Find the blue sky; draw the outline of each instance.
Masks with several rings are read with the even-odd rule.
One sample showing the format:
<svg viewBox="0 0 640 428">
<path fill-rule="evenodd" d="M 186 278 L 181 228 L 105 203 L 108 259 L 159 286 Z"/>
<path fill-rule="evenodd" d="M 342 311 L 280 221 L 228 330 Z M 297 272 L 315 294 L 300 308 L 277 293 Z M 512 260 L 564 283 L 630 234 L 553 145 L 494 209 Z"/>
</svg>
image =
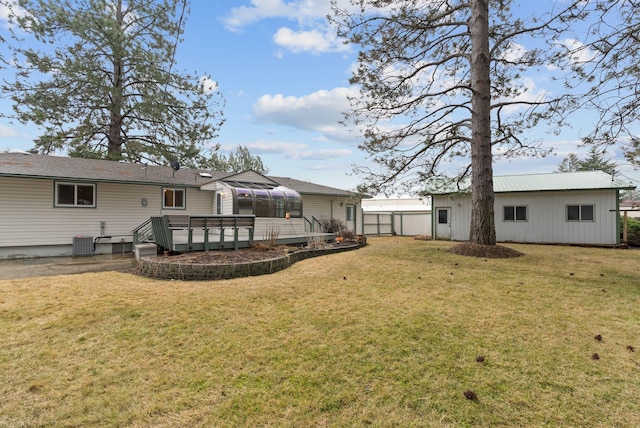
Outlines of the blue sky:
<svg viewBox="0 0 640 428">
<path fill-rule="evenodd" d="M 348 107 L 346 95 L 358 93 L 348 82 L 357 52 L 337 39 L 325 18 L 330 12 L 329 0 L 192 0 L 183 41 L 177 52 L 177 69 L 209 76 L 217 82 L 226 102 L 224 113 L 226 120 L 217 139 L 223 150 L 232 151 L 239 145 L 247 146 L 252 154 L 260 156 L 272 175 L 290 177 L 344 189 L 354 189 L 361 179 L 351 174 L 352 165 L 366 163 L 365 155 L 357 148 L 361 138 L 358 133 L 340 124 L 341 114 Z M 545 127 L 536 130 L 541 140 L 556 148 L 557 155 L 542 159 L 520 159 L 495 164 L 495 175 L 552 172 L 569 152 L 583 153 L 576 145 L 591 129 L 593 121 L 586 116 L 578 118 L 572 128 L 565 129 L 560 135 L 547 134 Z M 0 117 L 0 151 L 10 149 L 29 149 L 38 130 L 27 126 L 17 126 Z M 531 85 L 538 91 L 545 88 L 546 76 L 532 76 Z M 637 179 L 637 173 L 623 164 L 619 171 L 630 178 Z M 0 98 L 0 110 L 9 111 L 8 100 Z M 609 152 L 609 156 L 625 164 L 619 153 Z M 539 0 L 550 4 L 551 0 Z"/>
</svg>

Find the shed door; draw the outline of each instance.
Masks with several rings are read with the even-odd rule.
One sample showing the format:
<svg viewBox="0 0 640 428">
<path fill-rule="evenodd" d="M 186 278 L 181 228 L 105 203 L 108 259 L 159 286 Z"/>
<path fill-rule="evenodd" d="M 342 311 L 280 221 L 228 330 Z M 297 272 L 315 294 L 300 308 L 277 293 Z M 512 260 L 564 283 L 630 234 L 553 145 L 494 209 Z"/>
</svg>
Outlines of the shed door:
<svg viewBox="0 0 640 428">
<path fill-rule="evenodd" d="M 448 208 L 436 208 L 436 214 L 435 237 L 436 239 L 449 240 L 451 239 L 451 209 L 447 207 Z"/>
</svg>

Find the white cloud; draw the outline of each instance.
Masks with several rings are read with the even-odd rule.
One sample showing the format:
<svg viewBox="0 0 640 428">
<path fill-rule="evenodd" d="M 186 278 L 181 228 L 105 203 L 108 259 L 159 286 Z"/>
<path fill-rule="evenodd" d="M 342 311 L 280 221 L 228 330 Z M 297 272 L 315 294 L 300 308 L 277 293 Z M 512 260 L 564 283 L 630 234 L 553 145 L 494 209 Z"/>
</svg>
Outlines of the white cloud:
<svg viewBox="0 0 640 428">
<path fill-rule="evenodd" d="M 561 46 L 568 50 L 569 56 L 569 60 L 573 63 L 581 64 L 588 63 L 594 60 L 597 56 L 596 52 L 592 50 L 588 47 L 578 40 L 574 39 L 566 39 L 559 42 Z"/>
<path fill-rule="evenodd" d="M 204 93 L 210 93 L 216 91 L 218 88 L 218 82 L 211 79 L 211 78 L 207 76 L 203 76 L 199 78 L 202 85 L 202 89 Z"/>
<path fill-rule="evenodd" d="M 18 132 L 13 128 L 0 124 L 0 138 L 11 138 L 18 137 Z"/>
<path fill-rule="evenodd" d="M 0 22 L 3 22 L 2 27 L 8 29 L 12 28 L 16 24 L 9 22 L 12 16 L 22 17 L 26 15 L 25 9 L 21 8 L 18 4 L 16 0 L 11 0 L 6 3 L 0 4 Z"/>
<path fill-rule="evenodd" d="M 523 45 L 511 42 L 509 42 L 508 47 L 506 51 L 502 53 L 502 58 L 507 61 L 516 62 L 518 61 L 526 54 L 527 50 Z"/>
<path fill-rule="evenodd" d="M 548 98 L 549 92 L 548 90 L 536 88 L 536 83 L 533 77 L 523 77 L 518 80 L 513 82 L 514 86 L 518 87 L 522 92 L 516 97 L 506 99 L 504 98 L 494 100 L 497 102 L 501 102 L 526 103 L 524 104 L 515 104 L 506 106 L 503 110 L 504 113 L 513 113 L 519 110 L 528 108 L 527 103 L 541 102 Z"/>
<path fill-rule="evenodd" d="M 291 159 L 300 160 L 334 160 L 351 155 L 352 151 L 347 149 L 323 149 L 319 150 L 309 150 L 298 152 L 291 153 Z"/>
<path fill-rule="evenodd" d="M 323 132 L 333 129 L 338 126 L 343 126 L 339 123 L 342 119 L 342 112 L 349 110 L 348 96 L 358 96 L 360 92 L 355 88 L 340 87 L 330 90 L 322 90 L 301 97 L 278 95 L 264 95 L 253 105 L 253 111 L 257 119 L 264 122 L 270 122 L 292 127 L 298 129 Z"/>
<path fill-rule="evenodd" d="M 293 0 L 286 2 L 283 0 L 251 0 L 249 6 L 241 6 L 232 8 L 229 14 L 224 19 L 226 28 L 233 31 L 237 31 L 243 27 L 267 18 L 283 18 L 297 21 L 301 24 L 312 21 L 324 20 L 327 15 L 331 13 L 331 0 Z M 339 7 L 344 8 L 349 7 L 350 3 L 349 0 L 338 0 Z"/>
<path fill-rule="evenodd" d="M 278 141 L 273 141 L 259 140 L 261 141 L 248 142 L 241 145 L 247 148 L 254 155 L 272 155 L 281 156 L 287 159 L 296 160 L 330 160 L 351 155 L 352 151 L 348 149 L 314 149 L 307 144 Z M 232 145 L 223 145 L 219 151 L 231 153 L 235 151 L 238 146 Z"/>
<path fill-rule="evenodd" d="M 254 153 L 260 155 L 276 155 L 292 153 L 309 149 L 308 148 L 308 144 L 277 141 L 271 141 L 259 140 L 261 141 L 248 142 L 240 145 L 247 147 L 251 153 Z M 228 151 L 235 151 L 235 146 L 231 149 Z"/>
<path fill-rule="evenodd" d="M 326 23 L 326 16 L 331 14 L 331 0 L 294 0 L 287 2 L 283 0 L 251 0 L 249 5 L 245 5 L 232 8 L 224 20 L 225 27 L 232 31 L 239 31 L 244 27 L 266 19 L 284 19 L 298 23 L 296 28 L 280 27 L 273 36 L 273 40 L 276 45 L 295 53 L 308 52 L 316 54 L 328 52 L 344 52 L 349 50 L 349 46 L 337 37 L 335 30 Z M 338 5 L 343 8 L 350 7 L 349 0 L 339 0 Z M 283 52 L 279 51 L 274 54 L 280 58 Z"/>
<path fill-rule="evenodd" d="M 338 38 L 333 29 L 327 27 L 323 32 L 319 29 L 315 29 L 308 31 L 296 31 L 283 27 L 277 30 L 273 37 L 274 42 L 278 45 L 295 53 L 306 52 L 310 52 L 316 54 L 328 52 L 343 52 L 349 50 L 349 46 L 345 44 Z"/>
</svg>

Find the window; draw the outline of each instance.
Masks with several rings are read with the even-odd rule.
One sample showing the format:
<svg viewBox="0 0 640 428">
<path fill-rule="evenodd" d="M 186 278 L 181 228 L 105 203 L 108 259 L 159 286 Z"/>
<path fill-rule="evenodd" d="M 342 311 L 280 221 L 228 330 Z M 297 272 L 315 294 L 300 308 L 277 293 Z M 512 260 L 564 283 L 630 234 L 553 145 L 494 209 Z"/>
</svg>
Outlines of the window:
<svg viewBox="0 0 640 428">
<path fill-rule="evenodd" d="M 281 186 L 274 187 L 273 185 L 262 183 L 253 183 L 225 182 L 227 185 L 232 184 L 235 186 L 230 187 L 233 197 L 233 214 L 244 215 L 255 215 L 256 217 L 279 218 L 302 218 L 303 201 L 299 193 L 294 190 Z M 217 206 L 222 206 L 219 202 Z"/>
<path fill-rule="evenodd" d="M 285 190 L 286 200 L 286 211 L 289 212 L 291 218 L 302 218 L 302 200 L 298 193 L 293 191 Z"/>
<path fill-rule="evenodd" d="M 567 221 L 594 221 L 594 204 L 588 205 L 567 205 Z"/>
<path fill-rule="evenodd" d="M 256 217 L 269 217 L 270 213 L 270 198 L 268 190 L 254 190 L 255 202 L 255 208 L 256 206 L 255 213 Z"/>
<path fill-rule="evenodd" d="M 277 191 L 271 191 L 271 217 L 276 218 L 285 218 L 285 197 L 284 193 Z"/>
<path fill-rule="evenodd" d="M 244 215 L 254 215 L 253 200 L 253 195 L 250 189 L 238 188 L 234 189 L 236 193 L 236 201 L 238 209 L 237 210 L 237 214 Z"/>
<path fill-rule="evenodd" d="M 355 206 L 353 205 L 347 205 L 346 217 L 346 221 L 354 221 L 355 219 Z"/>
<path fill-rule="evenodd" d="M 183 209 L 186 207 L 185 198 L 185 189 L 165 188 L 163 191 L 163 208 Z"/>
<path fill-rule="evenodd" d="M 528 221 L 527 214 L 527 206 L 503 206 L 503 221 Z"/>
<path fill-rule="evenodd" d="M 448 224 L 448 210 L 446 209 L 439 209 L 438 212 L 438 224 Z"/>
<path fill-rule="evenodd" d="M 88 208 L 96 206 L 95 199 L 96 188 L 95 184 L 62 183 L 61 183 L 55 183 L 55 206 L 60 207 L 84 207 Z"/>
</svg>

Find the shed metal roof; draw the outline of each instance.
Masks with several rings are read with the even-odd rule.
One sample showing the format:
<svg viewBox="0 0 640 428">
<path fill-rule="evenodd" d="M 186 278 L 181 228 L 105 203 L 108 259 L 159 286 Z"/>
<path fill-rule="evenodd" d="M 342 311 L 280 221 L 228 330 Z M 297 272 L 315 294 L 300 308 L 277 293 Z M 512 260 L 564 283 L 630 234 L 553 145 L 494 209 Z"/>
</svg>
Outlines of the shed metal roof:
<svg viewBox="0 0 640 428">
<path fill-rule="evenodd" d="M 535 174 L 494 176 L 493 179 L 494 193 L 523 192 L 558 191 L 578 190 L 627 189 L 634 189 L 635 186 L 626 182 L 614 178 L 610 175 L 601 171 L 581 171 L 577 172 Z M 466 181 L 461 187 L 462 191 L 443 190 L 434 194 L 443 194 L 468 192 L 470 188 L 470 181 Z"/>
</svg>

